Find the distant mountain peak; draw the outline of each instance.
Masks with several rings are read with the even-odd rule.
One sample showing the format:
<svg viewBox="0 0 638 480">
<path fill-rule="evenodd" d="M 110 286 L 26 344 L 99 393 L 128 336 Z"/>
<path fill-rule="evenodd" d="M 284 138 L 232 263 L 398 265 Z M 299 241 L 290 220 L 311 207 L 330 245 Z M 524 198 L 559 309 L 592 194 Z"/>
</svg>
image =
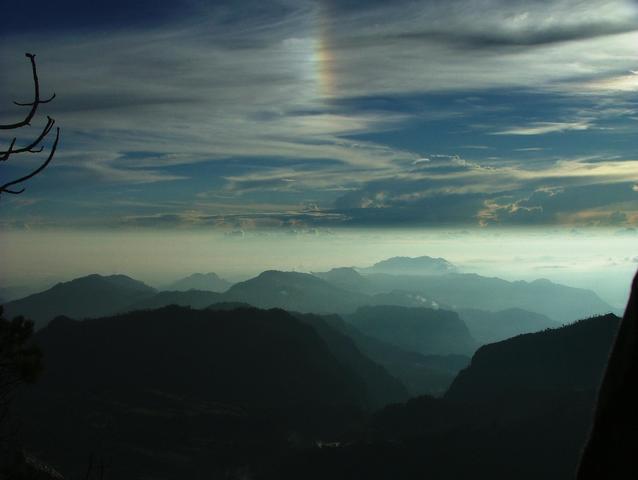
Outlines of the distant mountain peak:
<svg viewBox="0 0 638 480">
<path fill-rule="evenodd" d="M 225 301 L 239 301 L 248 303 L 261 308 L 281 307 L 290 310 L 305 312 L 323 313 L 350 312 L 366 302 L 368 298 L 364 295 L 342 289 L 312 274 L 297 272 L 288 272 L 273 270 L 267 270 L 253 278 L 233 285 L 225 295 Z"/>
<path fill-rule="evenodd" d="M 142 282 L 123 274 L 119 274 L 103 275 L 94 273 L 85 276 L 76 278 L 70 281 L 57 283 L 53 288 L 63 288 L 79 286 L 87 286 L 101 284 L 114 286 L 129 289 L 143 291 L 150 293 L 154 292 L 154 289 Z"/>
<path fill-rule="evenodd" d="M 271 270 L 267 270 L 262 272 L 256 277 L 252 280 L 273 280 L 282 281 L 285 283 L 291 283 L 295 281 L 309 281 L 311 282 L 318 281 L 322 282 L 322 280 L 318 278 L 311 274 L 307 273 L 292 271 Z"/>
<path fill-rule="evenodd" d="M 207 278 L 220 279 L 220 278 L 217 274 L 213 272 L 203 273 L 196 272 L 186 277 L 188 279 L 202 279 Z"/>
<path fill-rule="evenodd" d="M 438 258 L 427 256 L 413 257 L 400 256 L 387 259 L 376 263 L 370 267 L 360 269 L 358 270 L 367 273 L 409 274 L 428 275 L 438 275 L 457 272 L 458 270 L 455 265 L 443 258 Z"/>
<path fill-rule="evenodd" d="M 215 292 L 218 293 L 226 291 L 231 285 L 231 283 L 218 276 L 215 272 L 210 272 L 208 273 L 194 273 L 171 284 L 164 290 L 175 291 L 182 291 L 195 290 Z"/>
<path fill-rule="evenodd" d="M 338 287 L 353 291 L 362 291 L 366 289 L 367 281 L 354 267 L 337 267 L 325 272 L 312 272 L 314 276 L 326 281 Z"/>
<path fill-rule="evenodd" d="M 5 307 L 9 315 L 13 316 L 22 315 L 34 321 L 37 327 L 43 326 L 50 320 L 56 316 L 61 315 L 77 319 L 101 316 L 114 313 L 132 303 L 156 294 L 156 290 L 141 282 L 124 275 L 109 275 L 91 274 L 69 281 L 59 283 L 48 289 L 8 303 Z"/>
<path fill-rule="evenodd" d="M 349 275 L 355 277 L 361 277 L 361 276 L 354 267 L 337 267 L 333 268 L 327 272 L 328 274 L 343 275 Z"/>
</svg>

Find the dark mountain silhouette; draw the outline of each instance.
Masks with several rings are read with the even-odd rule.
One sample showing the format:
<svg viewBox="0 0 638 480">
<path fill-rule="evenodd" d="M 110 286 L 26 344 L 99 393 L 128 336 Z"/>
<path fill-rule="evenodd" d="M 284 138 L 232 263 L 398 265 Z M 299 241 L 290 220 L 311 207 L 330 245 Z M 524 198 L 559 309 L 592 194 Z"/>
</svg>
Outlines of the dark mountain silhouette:
<svg viewBox="0 0 638 480">
<path fill-rule="evenodd" d="M 556 328 L 560 326 L 559 323 L 550 319 L 544 315 L 515 308 L 494 312 L 472 309 L 460 309 L 458 313 L 461 318 L 467 326 L 473 338 L 481 345 L 496 342 L 522 334 L 534 332 L 550 328 Z"/>
<path fill-rule="evenodd" d="M 24 434 L 29 445 L 71 478 L 81 475 L 91 451 L 113 459 L 110 474 L 114 478 L 203 478 L 222 474 L 227 468 L 239 468 L 251 462 L 269 461 L 275 450 L 318 438 L 329 438 L 362 416 L 360 412 L 372 403 L 368 386 L 373 383 L 403 395 L 400 384 L 380 368 L 360 356 L 344 336 L 328 346 L 322 337 L 339 336 L 308 316 L 302 321 L 281 310 L 238 309 L 234 310 L 198 310 L 174 306 L 152 311 L 143 311 L 80 322 L 58 316 L 34 338 L 43 350 L 47 368 L 38 383 L 25 392 L 19 403 L 25 414 Z M 354 373 L 368 370 L 363 379 Z M 353 359 L 355 366 L 343 365 Z M 321 336 L 310 323 L 322 330 Z M 381 379 L 371 378 L 376 371 Z"/>
<path fill-rule="evenodd" d="M 592 480 L 602 478 L 638 478 L 638 463 L 636 455 L 636 433 L 638 429 L 638 389 L 635 382 L 638 377 L 638 273 L 634 278 L 629 301 L 609 360 L 598 396 L 592 431 L 582 457 L 577 476 L 577 480 Z"/>
<path fill-rule="evenodd" d="M 344 323 L 338 316 L 325 317 L 309 314 L 293 314 L 298 318 L 312 327 L 326 343 L 331 352 L 339 362 L 352 370 L 358 377 L 364 381 L 369 399 L 372 407 L 378 408 L 390 403 L 406 401 L 408 397 L 408 392 L 402 383 L 394 377 L 390 375 L 384 367 L 373 361 L 362 353 L 353 339 L 344 333 L 342 329 L 334 327 L 339 322 Z"/>
<path fill-rule="evenodd" d="M 358 307 L 366 303 L 369 298 L 365 295 L 343 290 L 313 275 L 295 272 L 267 271 L 252 279 L 235 284 L 224 295 L 225 301 L 238 301 L 245 302 L 260 308 L 278 308 L 305 313 L 345 313 L 354 311 Z"/>
<path fill-rule="evenodd" d="M 93 274 L 67 282 L 59 283 L 49 289 L 5 304 L 5 313 L 10 317 L 22 315 L 34 321 L 38 328 L 44 326 L 54 317 L 58 315 L 64 315 L 77 318 L 95 317 L 113 314 L 133 303 L 156 294 L 156 290 L 140 282 L 123 275 L 102 276 L 97 274 Z"/>
<path fill-rule="evenodd" d="M 532 390 L 563 390 L 572 391 L 595 390 L 600 383 L 613 340 L 619 327 L 619 318 L 612 314 L 595 317 L 556 329 L 522 335 L 500 342 L 483 346 L 475 354 L 469 367 L 460 372 L 447 393 L 446 398 L 459 401 L 491 401 L 502 395 L 510 395 L 514 392 L 526 392 Z"/>
<path fill-rule="evenodd" d="M 116 386 L 129 387 L 143 381 L 146 388 L 158 388 L 163 391 L 203 396 L 217 401 L 264 405 L 293 403 L 301 401 L 313 403 L 347 403 L 360 404 L 366 400 L 360 383 L 336 360 L 315 330 L 282 310 L 239 309 L 235 310 L 196 310 L 175 305 L 156 310 L 134 312 L 82 322 L 60 316 L 46 328 L 37 333 L 35 339 L 45 353 L 47 360 L 47 371 L 40 384 L 48 387 L 97 388 Z"/>
<path fill-rule="evenodd" d="M 205 308 L 221 300 L 223 295 L 211 291 L 191 290 L 187 291 L 162 291 L 152 296 L 126 306 L 122 311 L 129 311 L 155 309 L 171 305 L 176 305 L 189 307 L 197 309 Z"/>
<path fill-rule="evenodd" d="M 615 311 L 612 307 L 599 298 L 597 294 L 589 290 L 570 287 L 544 280 L 510 282 L 497 278 L 489 278 L 474 274 L 454 274 L 423 276 L 374 274 L 366 276 L 376 293 L 389 292 L 393 290 L 400 290 L 420 293 L 424 297 L 455 310 L 464 309 L 477 309 L 491 311 L 498 311 L 513 308 L 519 308 L 544 315 L 560 323 L 565 323 L 597 314 L 603 314 Z"/>
<path fill-rule="evenodd" d="M 590 426 L 596 386 L 599 381 L 619 323 L 617 317 L 609 315 L 581 321 L 565 327 L 521 336 L 483 347 L 477 351 L 470 366 L 460 374 L 444 398 L 420 397 L 403 404 L 391 405 L 374 414 L 364 434 L 354 433 L 341 448 L 299 450 L 261 478 L 293 479 L 302 477 L 310 479 L 346 479 L 351 478 L 386 479 L 399 477 L 405 479 L 434 478 L 438 480 L 475 479 L 482 480 L 539 479 L 562 480 L 574 478 L 578 460 Z M 626 450 L 631 451 L 635 444 L 629 443 Z M 608 478 L 600 475 L 590 478 Z"/>
<path fill-rule="evenodd" d="M 225 292 L 231 285 L 231 283 L 221 278 L 215 273 L 195 273 L 173 283 L 166 287 L 165 290 L 172 291 L 182 291 L 195 290 L 217 292 Z"/>
<path fill-rule="evenodd" d="M 395 257 L 381 261 L 370 267 L 357 269 L 362 273 L 371 274 L 377 273 L 401 275 L 437 275 L 457 272 L 457 267 L 448 261 L 442 258 L 435 258 L 427 256 L 419 257 Z"/>
<path fill-rule="evenodd" d="M 423 308 L 414 308 L 384 305 L 385 306 L 367 306 L 359 308 L 355 313 L 346 317 L 347 321 L 364 333 L 407 350 L 423 354 L 463 354 L 472 353 L 475 348 L 475 342 L 472 338 L 468 329 L 456 312 Z"/>
<path fill-rule="evenodd" d="M 210 305 L 205 308 L 212 310 L 235 310 L 241 308 L 256 308 L 244 302 L 218 302 Z"/>
</svg>

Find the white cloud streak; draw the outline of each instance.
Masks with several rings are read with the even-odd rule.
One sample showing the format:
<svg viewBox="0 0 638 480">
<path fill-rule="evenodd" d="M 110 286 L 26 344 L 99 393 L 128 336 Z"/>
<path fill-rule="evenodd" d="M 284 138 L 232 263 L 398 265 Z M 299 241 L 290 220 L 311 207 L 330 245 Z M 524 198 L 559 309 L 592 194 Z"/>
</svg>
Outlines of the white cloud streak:
<svg viewBox="0 0 638 480">
<path fill-rule="evenodd" d="M 530 125 L 521 127 L 514 127 L 492 133 L 492 135 L 521 135 L 525 136 L 540 135 L 552 133 L 559 133 L 569 131 L 578 131 L 587 130 L 593 127 L 593 124 L 589 121 L 582 120 L 584 121 L 568 122 L 536 122 Z"/>
</svg>

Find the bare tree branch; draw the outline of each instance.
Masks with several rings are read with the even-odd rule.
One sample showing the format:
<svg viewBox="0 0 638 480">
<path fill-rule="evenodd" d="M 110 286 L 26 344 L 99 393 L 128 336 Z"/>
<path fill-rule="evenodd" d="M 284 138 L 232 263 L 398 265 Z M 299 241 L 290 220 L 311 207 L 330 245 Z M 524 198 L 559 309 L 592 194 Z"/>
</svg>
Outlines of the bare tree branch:
<svg viewBox="0 0 638 480">
<path fill-rule="evenodd" d="M 0 130 L 10 130 L 20 128 L 29 125 L 35 115 L 40 104 L 48 103 L 56 97 L 54 93 L 48 100 L 40 100 L 40 90 L 35 59 L 35 54 L 27 53 L 24 55 L 30 60 L 34 85 L 34 101 L 27 103 L 23 103 L 15 102 L 13 103 L 19 106 L 30 106 L 31 109 L 23 120 L 12 124 L 0 125 Z"/>
<path fill-rule="evenodd" d="M 11 190 L 7 188 L 20 183 L 21 183 L 33 177 L 42 171 L 49 164 L 53 157 L 57 148 L 58 143 L 60 134 L 60 129 L 56 127 L 56 137 L 48 157 L 38 168 L 34 170 L 30 173 L 24 176 L 0 186 L 0 194 L 4 192 L 12 194 L 18 194 L 22 193 L 25 189 L 23 188 L 19 190 Z"/>
<path fill-rule="evenodd" d="M 34 90 L 34 98 L 32 102 L 25 103 L 19 102 L 13 102 L 19 106 L 31 107 L 29 111 L 23 120 L 10 124 L 6 124 L 0 125 L 0 130 L 16 130 L 26 126 L 30 126 L 32 120 L 35 116 L 38 109 L 39 105 L 48 103 L 55 98 L 55 94 L 46 100 L 40 99 L 40 87 L 35 58 L 35 54 L 27 53 L 24 55 L 30 60 L 32 71 Z M 0 163 L 9 160 L 11 156 L 23 153 L 38 153 L 42 152 L 44 148 L 42 144 L 52 130 L 55 124 L 55 120 L 47 115 L 47 123 L 36 138 L 25 146 L 16 148 L 17 136 L 12 139 L 7 150 L 0 151 Z M 27 174 L 17 179 L 7 182 L 0 186 L 0 193 L 17 194 L 24 192 L 25 188 L 11 188 L 30 179 L 46 168 L 52 160 L 57 148 L 60 136 L 60 131 L 57 127 L 54 141 L 48 156 L 44 162 L 34 170 Z"/>
<path fill-rule="evenodd" d="M 35 149 L 38 145 L 48 134 L 51 130 L 55 123 L 55 121 L 51 117 L 47 116 L 47 123 L 46 125 L 38 137 L 32 142 L 28 146 L 16 149 L 13 148 L 17 139 L 18 138 L 14 137 L 8 150 L 0 152 L 0 161 L 7 160 L 11 154 L 17 154 L 26 152 L 33 153 L 38 153 L 42 151 L 43 147 L 38 148 L 37 150 Z"/>
</svg>

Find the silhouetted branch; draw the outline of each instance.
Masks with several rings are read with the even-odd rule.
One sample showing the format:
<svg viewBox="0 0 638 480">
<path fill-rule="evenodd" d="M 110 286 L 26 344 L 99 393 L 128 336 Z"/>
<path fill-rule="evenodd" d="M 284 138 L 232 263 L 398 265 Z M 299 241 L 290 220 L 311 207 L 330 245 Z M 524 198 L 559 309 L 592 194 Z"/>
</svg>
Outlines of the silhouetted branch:
<svg viewBox="0 0 638 480">
<path fill-rule="evenodd" d="M 53 157 L 57 148 L 60 132 L 59 128 L 56 128 L 56 137 L 48 157 L 38 168 L 34 170 L 30 173 L 24 176 L 0 186 L 0 194 L 3 192 L 13 194 L 18 194 L 22 193 L 25 189 L 23 188 L 19 190 L 11 190 L 7 188 L 20 183 L 21 183 L 33 177 L 42 171 L 49 164 Z"/>
<path fill-rule="evenodd" d="M 30 144 L 24 147 L 16 149 L 13 148 L 17 139 L 18 138 L 14 137 L 8 150 L 0 152 L 0 161 L 7 160 L 11 154 L 17 154 L 27 152 L 34 153 L 38 153 L 42 151 L 44 147 L 34 150 L 43 139 L 48 135 L 55 123 L 55 121 L 51 117 L 47 116 L 47 123 L 42 131 L 38 137 Z"/>
<path fill-rule="evenodd" d="M 25 103 L 13 102 L 19 106 L 30 106 L 31 108 L 25 118 L 21 121 L 11 124 L 4 125 L 0 124 L 0 130 L 8 130 L 20 128 L 29 125 L 36 113 L 39 105 L 50 102 L 56 97 L 54 93 L 48 100 L 40 100 L 40 90 L 36 64 L 34 54 L 26 53 L 25 56 L 29 59 L 31 63 L 34 86 L 34 98 L 33 102 Z"/>
<path fill-rule="evenodd" d="M 34 54 L 26 53 L 25 56 L 30 60 L 32 71 L 34 90 L 34 98 L 32 102 L 14 102 L 17 106 L 31 107 L 29 111 L 23 120 L 10 124 L 6 124 L 0 125 L 0 130 L 14 130 L 30 125 L 38 109 L 39 105 L 48 103 L 55 98 L 55 93 L 49 98 L 44 100 L 40 98 L 40 86 Z M 47 123 L 36 138 L 24 147 L 16 148 L 17 137 L 13 137 L 7 150 L 0 152 L 0 162 L 9 160 L 12 155 L 24 153 L 38 153 L 42 152 L 44 148 L 41 144 L 47 137 L 55 125 L 55 120 L 47 115 Z M 15 189 L 11 187 L 24 182 L 32 178 L 46 168 L 51 161 L 56 151 L 58 145 L 60 134 L 59 128 L 56 128 L 56 137 L 49 154 L 45 161 L 38 167 L 26 175 L 14 180 L 7 182 L 0 186 L 0 196 L 2 193 L 13 194 L 21 194 L 25 189 L 21 188 Z"/>
</svg>

